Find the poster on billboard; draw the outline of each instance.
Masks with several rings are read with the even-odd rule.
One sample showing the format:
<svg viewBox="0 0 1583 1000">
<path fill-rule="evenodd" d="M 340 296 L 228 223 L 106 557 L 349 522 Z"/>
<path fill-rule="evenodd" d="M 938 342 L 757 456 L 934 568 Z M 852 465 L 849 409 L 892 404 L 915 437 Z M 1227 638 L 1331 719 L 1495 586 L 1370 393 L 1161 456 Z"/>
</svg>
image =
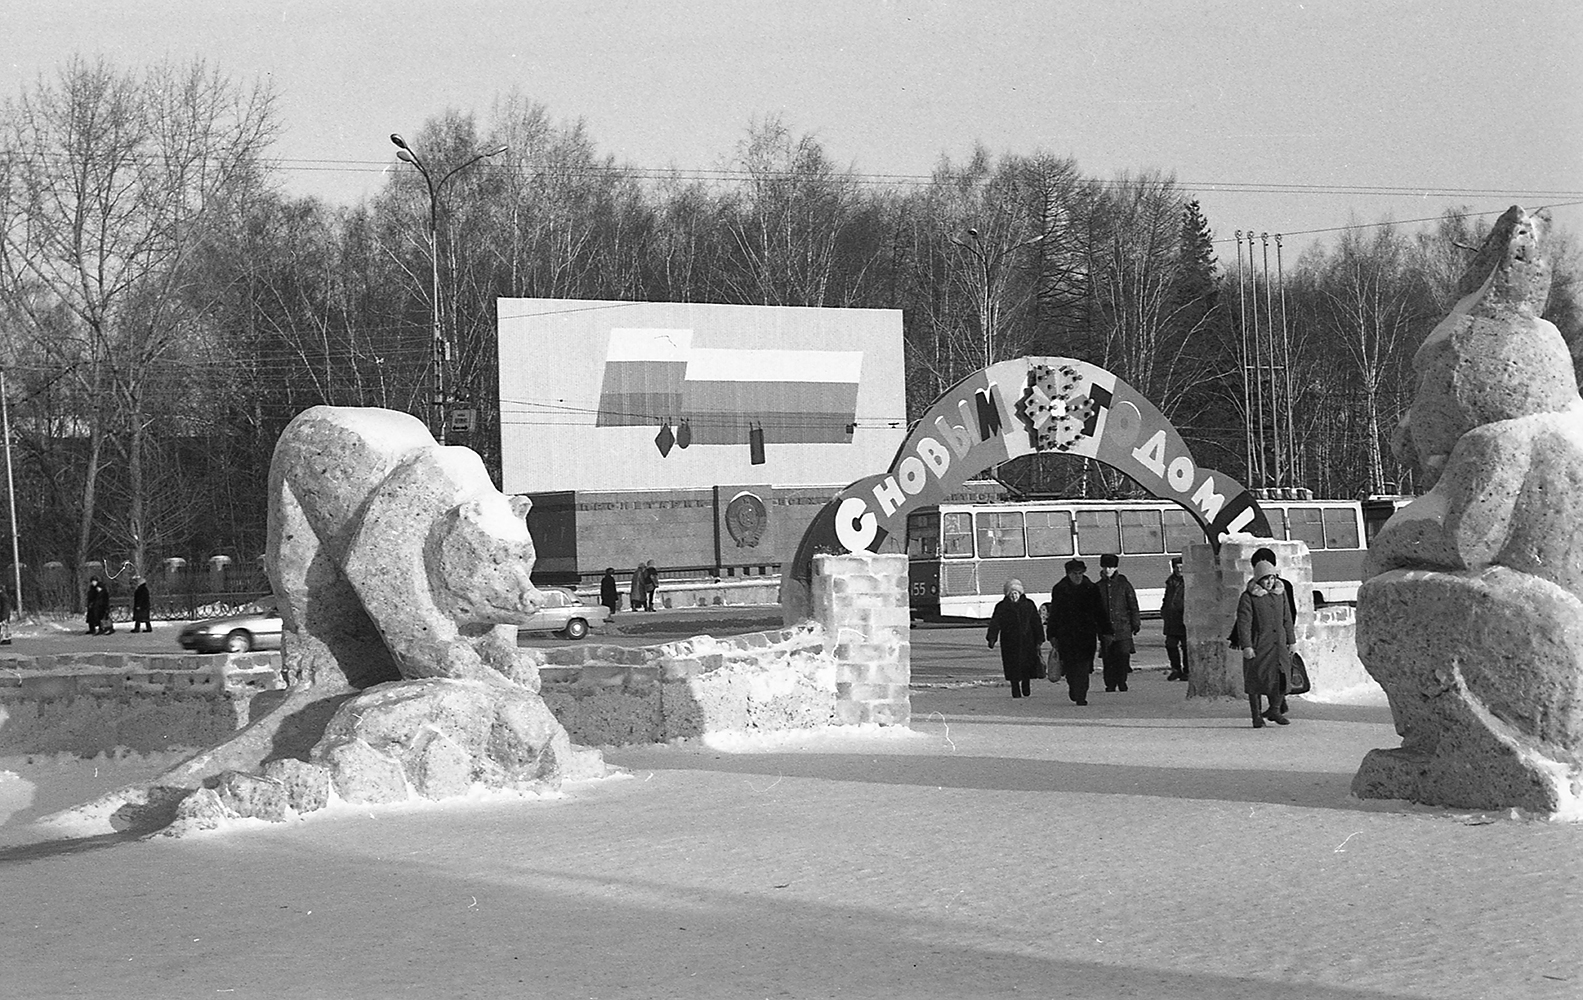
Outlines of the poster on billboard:
<svg viewBox="0 0 1583 1000">
<path fill-rule="evenodd" d="M 706 489 L 747 479 L 783 486 L 843 485 L 887 461 L 906 436 L 900 311 L 542 299 L 501 299 L 497 301 L 503 486 L 508 492 Z"/>
</svg>

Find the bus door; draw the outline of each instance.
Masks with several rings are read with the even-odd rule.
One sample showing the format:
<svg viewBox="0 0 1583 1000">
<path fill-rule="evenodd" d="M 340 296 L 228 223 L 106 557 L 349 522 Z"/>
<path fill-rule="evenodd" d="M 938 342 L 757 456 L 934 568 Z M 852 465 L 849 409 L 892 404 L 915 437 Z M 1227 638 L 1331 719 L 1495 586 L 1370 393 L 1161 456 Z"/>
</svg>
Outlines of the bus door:
<svg viewBox="0 0 1583 1000">
<path fill-rule="evenodd" d="M 910 514 L 907 520 L 907 552 L 909 560 L 909 605 L 923 613 L 938 613 L 940 600 L 940 562 L 939 557 L 941 516 L 938 511 L 924 511 Z"/>
</svg>

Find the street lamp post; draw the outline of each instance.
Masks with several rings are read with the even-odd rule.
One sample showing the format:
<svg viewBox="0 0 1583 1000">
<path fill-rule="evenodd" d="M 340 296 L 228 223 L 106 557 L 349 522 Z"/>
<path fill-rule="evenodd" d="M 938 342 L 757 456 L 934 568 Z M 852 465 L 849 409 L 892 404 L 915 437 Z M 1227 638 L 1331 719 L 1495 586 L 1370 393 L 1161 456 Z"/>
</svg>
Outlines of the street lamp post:
<svg viewBox="0 0 1583 1000">
<path fill-rule="evenodd" d="M 460 171 L 483 159 L 497 155 L 507 150 L 505 144 L 490 150 L 478 152 L 445 174 L 436 182 L 419 156 L 408 145 L 400 134 L 392 133 L 389 138 L 397 148 L 397 158 L 415 166 L 425 181 L 429 196 L 429 213 L 428 236 L 431 261 L 432 345 L 433 396 L 432 403 L 432 430 L 438 443 L 445 444 L 447 435 L 447 406 L 450 401 L 448 394 L 447 366 L 451 360 L 451 344 L 445 333 L 442 322 L 438 254 L 437 226 L 440 196 L 446 183 Z"/>
</svg>

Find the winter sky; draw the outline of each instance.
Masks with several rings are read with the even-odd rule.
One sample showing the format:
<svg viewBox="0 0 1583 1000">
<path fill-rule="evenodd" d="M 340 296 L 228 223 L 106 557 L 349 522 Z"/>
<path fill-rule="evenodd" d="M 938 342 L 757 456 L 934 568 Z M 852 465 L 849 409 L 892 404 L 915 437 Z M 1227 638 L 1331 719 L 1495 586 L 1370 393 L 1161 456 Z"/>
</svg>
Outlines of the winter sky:
<svg viewBox="0 0 1583 1000">
<path fill-rule="evenodd" d="M 636 167 L 716 168 L 727 162 L 752 121 L 775 113 L 796 133 L 813 132 L 836 163 L 910 184 L 927 176 L 942 153 L 961 160 L 979 141 L 993 152 L 1069 154 L 1090 175 L 1161 167 L 1198 193 L 1218 239 L 1237 229 L 1286 233 L 1289 252 L 1349 220 L 1420 220 L 1455 204 L 1494 214 L 1508 205 L 1572 204 L 1554 215 L 1576 234 L 1583 226 L 1583 10 L 1572 0 L 1495 4 L 1458 0 L 1379 3 L 1375 0 L 1133 0 L 1129 2 L 902 2 L 895 0 L 668 0 L 416 2 L 412 0 L 256 0 L 247 4 L 191 0 L 11 0 L 0 39 L 0 94 L 9 97 L 77 52 L 125 65 L 202 56 L 228 74 L 273 82 L 285 130 L 276 148 L 288 190 L 346 203 L 375 191 L 395 162 L 389 132 L 416 133 L 425 120 L 449 108 L 473 110 L 485 121 L 494 97 L 518 89 L 562 121 L 583 119 L 599 150 Z"/>
</svg>

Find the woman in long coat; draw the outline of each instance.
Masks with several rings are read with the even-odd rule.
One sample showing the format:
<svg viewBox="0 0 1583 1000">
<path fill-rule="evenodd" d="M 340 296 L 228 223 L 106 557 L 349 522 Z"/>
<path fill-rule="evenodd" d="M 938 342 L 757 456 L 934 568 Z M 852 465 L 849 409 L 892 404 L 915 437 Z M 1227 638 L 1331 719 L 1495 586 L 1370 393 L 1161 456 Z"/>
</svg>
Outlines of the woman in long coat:
<svg viewBox="0 0 1583 1000">
<path fill-rule="evenodd" d="M 1245 692 L 1248 696 L 1253 728 L 1263 728 L 1266 719 L 1279 725 L 1289 725 L 1289 720 L 1280 710 L 1291 666 L 1290 656 L 1296 642 L 1293 619 L 1283 583 L 1272 560 L 1255 559 L 1254 576 L 1238 599 L 1237 632 L 1242 644 Z M 1261 712 L 1261 697 L 1268 700 L 1269 709 Z"/>
<path fill-rule="evenodd" d="M 97 575 L 90 578 L 85 599 L 85 619 L 87 627 L 87 634 L 99 634 L 102 630 L 102 620 L 108 609 L 108 593 Z"/>
<path fill-rule="evenodd" d="M 1026 596 L 1021 580 L 1007 580 L 1004 590 L 1005 596 L 994 608 L 986 637 L 990 649 L 1000 640 L 1004 676 L 1011 684 L 1013 699 L 1031 695 L 1030 681 L 1039 675 L 1042 664 L 1040 653 L 1044 630 L 1037 607 Z"/>
<path fill-rule="evenodd" d="M 630 597 L 631 609 L 635 611 L 642 610 L 644 606 L 645 584 L 644 580 L 646 565 L 640 561 L 634 571 L 630 584 Z"/>
</svg>

